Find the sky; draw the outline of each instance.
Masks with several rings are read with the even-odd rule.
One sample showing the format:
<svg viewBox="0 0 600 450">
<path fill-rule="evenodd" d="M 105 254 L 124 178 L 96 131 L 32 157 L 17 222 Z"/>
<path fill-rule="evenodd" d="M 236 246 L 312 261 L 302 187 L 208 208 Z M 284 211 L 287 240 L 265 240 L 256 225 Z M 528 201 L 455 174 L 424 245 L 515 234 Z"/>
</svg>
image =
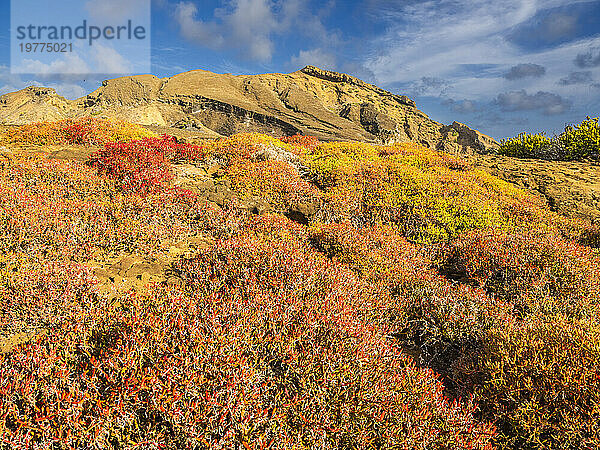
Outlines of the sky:
<svg viewBox="0 0 600 450">
<path fill-rule="evenodd" d="M 151 73 L 164 78 L 187 70 L 202 69 L 220 73 L 247 74 L 295 71 L 309 64 L 351 74 L 395 93 L 408 95 L 416 101 L 418 107 L 433 119 L 446 124 L 456 120 L 500 140 L 524 132 L 559 133 L 565 125 L 600 115 L 600 1 L 532 0 L 485 1 L 481 0 L 226 0 L 222 1 L 178 0 L 151 0 Z M 103 80 L 117 75 L 72 73 L 56 75 L 39 73 L 10 74 L 10 1 L 0 0 L 0 94 L 17 90 L 32 84 L 53 87 L 66 98 L 77 98 L 98 87 Z M 87 0 L 86 5 L 106 12 L 127 10 L 124 5 L 138 0 Z M 121 55 L 104 53 L 107 67 L 137 67 Z M 111 64 L 118 57 L 121 65 Z M 59 8 L 60 0 L 51 3 Z"/>
</svg>

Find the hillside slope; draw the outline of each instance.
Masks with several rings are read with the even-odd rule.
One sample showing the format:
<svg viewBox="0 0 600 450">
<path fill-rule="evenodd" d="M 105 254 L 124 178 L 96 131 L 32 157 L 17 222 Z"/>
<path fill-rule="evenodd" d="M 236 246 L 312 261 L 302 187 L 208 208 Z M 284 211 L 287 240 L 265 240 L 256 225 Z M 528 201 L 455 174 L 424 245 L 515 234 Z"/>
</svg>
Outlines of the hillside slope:
<svg viewBox="0 0 600 450">
<path fill-rule="evenodd" d="M 600 166 L 594 163 L 575 161 L 551 161 L 532 159 L 526 159 L 495 155 L 472 155 L 466 159 L 475 166 L 489 173 L 543 198 L 552 210 L 569 217 L 577 217 L 590 220 L 595 223 L 600 223 Z"/>
<path fill-rule="evenodd" d="M 63 119 L 73 115 L 76 111 L 76 107 L 74 103 L 58 95 L 54 89 L 31 86 L 16 92 L 10 93 L 0 96 L 0 123 L 13 124 L 23 124 L 45 120 L 50 121 Z"/>
<path fill-rule="evenodd" d="M 0 123 L 21 124 L 45 119 L 52 120 L 68 117 L 92 116 L 117 118 L 140 124 L 191 129 L 206 135 L 229 135 L 240 132 L 260 132 L 276 135 L 308 134 L 323 140 L 352 140 L 385 143 L 413 141 L 430 148 L 465 153 L 486 153 L 497 147 L 497 143 L 491 138 L 456 122 L 450 125 L 444 125 L 432 120 L 417 108 L 414 101 L 405 96 L 396 95 L 351 76 L 309 66 L 291 74 L 229 75 L 197 70 L 161 79 L 151 75 L 142 75 L 105 80 L 97 90 L 75 101 L 69 101 L 59 96 L 52 89 L 29 88 L 0 97 Z"/>
<path fill-rule="evenodd" d="M 8 128 L 0 139 L 0 376 L 3 381 L 0 405 L 0 439 L 6 448 L 51 448 L 57 442 L 68 448 L 210 448 L 285 449 L 310 448 L 446 449 L 599 449 L 600 376 L 600 305 L 600 228 L 584 220 L 567 219 L 530 194 L 473 166 L 469 159 L 494 155 L 457 156 L 409 143 L 384 146 L 353 142 L 321 142 L 305 135 L 278 139 L 259 133 L 239 134 L 194 145 L 151 133 L 138 125 L 86 118 Z M 521 173 L 518 160 L 496 160 L 495 167 Z M 583 166 L 572 166 L 568 176 L 573 180 Z"/>
</svg>

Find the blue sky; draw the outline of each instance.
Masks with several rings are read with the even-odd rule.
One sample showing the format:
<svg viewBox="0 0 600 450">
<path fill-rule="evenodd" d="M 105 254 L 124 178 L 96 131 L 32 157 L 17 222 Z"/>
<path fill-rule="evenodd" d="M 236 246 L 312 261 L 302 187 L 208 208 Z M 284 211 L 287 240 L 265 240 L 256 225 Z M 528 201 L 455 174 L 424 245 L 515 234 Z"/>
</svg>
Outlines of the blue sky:
<svg viewBox="0 0 600 450">
<path fill-rule="evenodd" d="M 587 115 L 600 116 L 600 1 L 530 0 L 506 0 L 494 2 L 481 0 L 345 0 L 227 0 L 223 1 L 175 0 L 154 0 L 152 4 L 152 72 L 161 78 L 194 69 L 204 69 L 220 73 L 244 74 L 294 71 L 308 64 L 350 73 L 394 92 L 408 95 L 416 100 L 417 106 L 435 120 L 446 123 L 457 120 L 499 139 L 525 131 L 559 132 L 566 123 L 580 122 Z M 51 86 L 67 98 L 75 98 L 96 88 L 103 79 L 114 76 L 83 75 L 43 76 L 37 74 L 11 75 L 9 69 L 9 1 L 0 0 L 0 94 L 32 84 Z M 101 0 L 103 8 L 122 9 L 127 0 Z"/>
</svg>

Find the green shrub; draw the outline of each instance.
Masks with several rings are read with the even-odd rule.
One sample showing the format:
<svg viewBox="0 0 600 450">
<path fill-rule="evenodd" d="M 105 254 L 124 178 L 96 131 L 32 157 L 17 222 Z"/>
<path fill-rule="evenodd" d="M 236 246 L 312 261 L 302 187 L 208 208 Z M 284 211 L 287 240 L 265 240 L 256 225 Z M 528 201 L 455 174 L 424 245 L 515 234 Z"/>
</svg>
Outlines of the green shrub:
<svg viewBox="0 0 600 450">
<path fill-rule="evenodd" d="M 600 152 L 600 126 L 597 118 L 588 117 L 580 125 L 567 125 L 560 135 L 549 138 L 542 133 L 536 134 L 521 133 L 517 137 L 501 141 L 500 147 L 498 151 L 499 155 L 524 158 L 536 158 L 552 160 L 579 160 L 589 158 L 598 159 Z"/>
<path fill-rule="evenodd" d="M 599 118 L 592 118 L 588 117 L 581 124 L 573 126 L 571 125 L 566 126 L 564 131 L 558 138 L 563 150 L 564 159 L 569 160 L 574 160 L 586 158 L 598 158 L 600 151 L 600 127 L 598 122 Z"/>
<path fill-rule="evenodd" d="M 516 137 L 501 141 L 500 149 L 498 151 L 501 155 L 515 157 L 524 158 L 539 157 L 547 153 L 549 148 L 552 144 L 552 140 L 542 133 L 538 134 L 533 134 L 521 133 Z"/>
</svg>

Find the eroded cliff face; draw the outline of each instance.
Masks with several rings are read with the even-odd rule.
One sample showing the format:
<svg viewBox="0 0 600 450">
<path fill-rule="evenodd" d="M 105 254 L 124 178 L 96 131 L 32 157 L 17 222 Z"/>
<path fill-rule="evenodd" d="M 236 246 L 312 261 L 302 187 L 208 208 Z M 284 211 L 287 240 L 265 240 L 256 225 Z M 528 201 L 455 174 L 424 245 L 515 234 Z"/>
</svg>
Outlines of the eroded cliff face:
<svg viewBox="0 0 600 450">
<path fill-rule="evenodd" d="M 417 108 L 414 101 L 405 96 L 394 94 L 349 75 L 309 66 L 290 74 L 233 75 L 197 70 L 162 79 L 149 74 L 105 80 L 97 90 L 78 100 L 70 101 L 56 95 L 53 90 L 44 88 L 30 88 L 0 97 L 0 122 L 14 124 L 81 116 L 113 117 L 141 124 L 189 129 L 212 136 L 254 131 L 276 135 L 309 134 L 324 140 L 353 140 L 386 143 L 414 141 L 431 148 L 462 153 L 488 153 L 497 147 L 497 143 L 491 138 L 456 122 L 450 125 L 444 125 L 434 121 Z"/>
</svg>

